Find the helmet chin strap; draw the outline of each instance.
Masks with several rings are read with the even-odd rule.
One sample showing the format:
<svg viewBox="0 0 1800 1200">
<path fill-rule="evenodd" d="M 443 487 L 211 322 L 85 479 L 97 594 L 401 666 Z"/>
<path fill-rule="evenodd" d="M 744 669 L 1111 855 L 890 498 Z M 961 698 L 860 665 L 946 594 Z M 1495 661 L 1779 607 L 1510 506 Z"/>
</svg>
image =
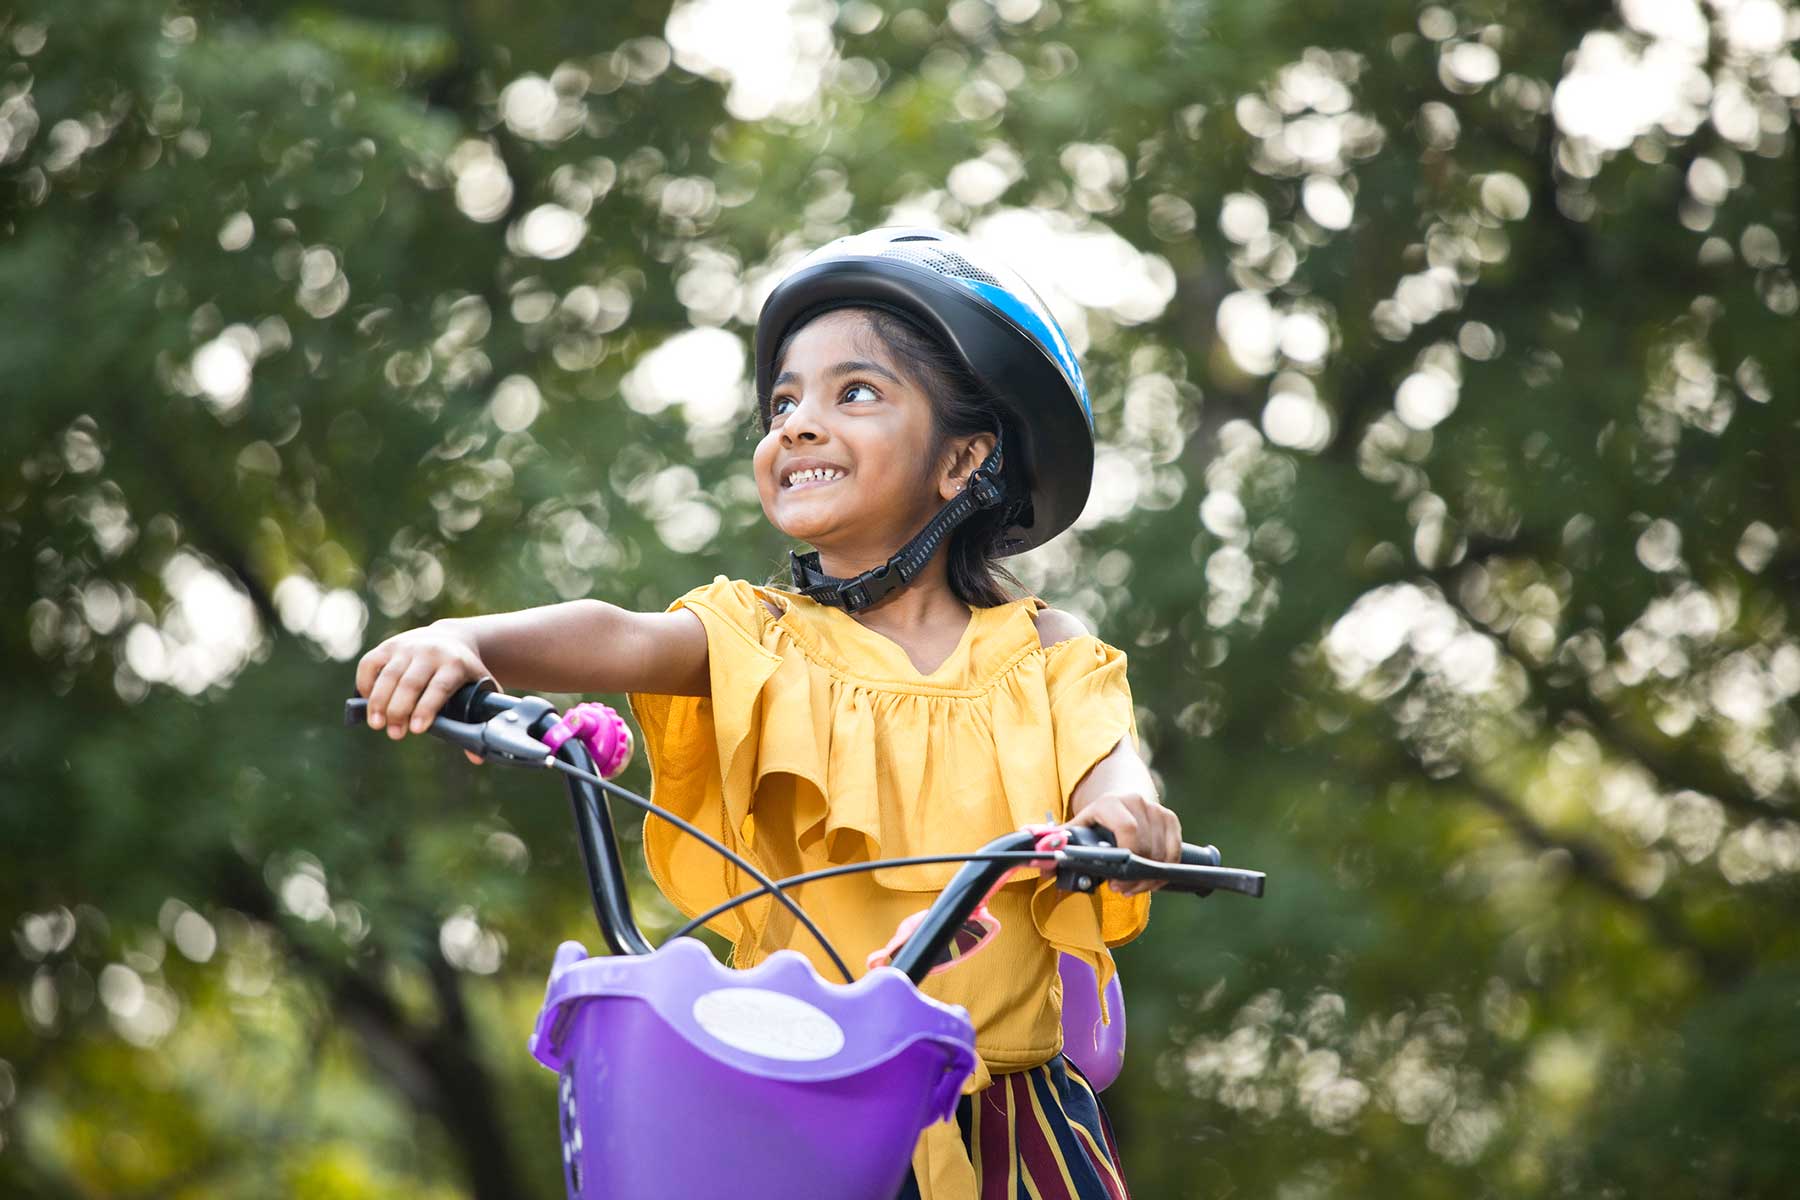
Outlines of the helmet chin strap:
<svg viewBox="0 0 1800 1200">
<path fill-rule="evenodd" d="M 1005 501 L 1005 489 L 1001 479 L 1003 460 L 1001 439 L 997 433 L 994 448 L 970 475 L 964 490 L 937 513 L 929 523 L 885 563 L 848 579 L 831 576 L 820 570 L 818 551 L 799 554 L 789 551 L 794 588 L 814 601 L 855 613 L 870 607 L 913 580 L 952 531 L 978 511 L 997 507 Z"/>
</svg>

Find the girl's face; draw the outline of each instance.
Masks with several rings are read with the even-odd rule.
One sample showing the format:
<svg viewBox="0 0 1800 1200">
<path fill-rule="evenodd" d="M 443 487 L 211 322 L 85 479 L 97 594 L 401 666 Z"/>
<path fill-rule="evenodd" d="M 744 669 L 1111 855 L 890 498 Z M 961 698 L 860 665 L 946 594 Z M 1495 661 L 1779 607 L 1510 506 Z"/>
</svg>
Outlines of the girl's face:
<svg viewBox="0 0 1800 1200">
<path fill-rule="evenodd" d="M 938 454 L 931 399 L 911 382 L 858 312 L 842 309 L 814 319 L 795 335 L 777 369 L 769 404 L 769 428 L 754 451 L 753 466 L 764 513 L 780 531 L 845 562 L 875 565 L 905 543 L 956 491 L 954 454 Z"/>
</svg>

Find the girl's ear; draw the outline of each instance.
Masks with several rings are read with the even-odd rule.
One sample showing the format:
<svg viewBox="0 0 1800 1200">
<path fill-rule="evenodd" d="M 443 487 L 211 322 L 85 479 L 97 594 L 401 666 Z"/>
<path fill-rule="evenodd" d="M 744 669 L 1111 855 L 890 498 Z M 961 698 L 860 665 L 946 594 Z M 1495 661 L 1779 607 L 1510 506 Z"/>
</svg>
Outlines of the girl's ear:
<svg viewBox="0 0 1800 1200">
<path fill-rule="evenodd" d="M 996 440 L 994 433 L 983 432 L 961 439 L 954 439 L 948 448 L 940 478 L 940 496 L 946 502 L 953 499 L 965 489 L 968 478 L 993 450 Z"/>
</svg>

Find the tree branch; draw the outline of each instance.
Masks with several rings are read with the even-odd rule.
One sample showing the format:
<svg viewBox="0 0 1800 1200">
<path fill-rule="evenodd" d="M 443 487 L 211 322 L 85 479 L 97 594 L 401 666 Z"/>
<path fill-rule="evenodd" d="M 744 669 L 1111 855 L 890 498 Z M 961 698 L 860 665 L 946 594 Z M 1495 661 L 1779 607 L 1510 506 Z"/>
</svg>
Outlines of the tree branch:
<svg viewBox="0 0 1800 1200">
<path fill-rule="evenodd" d="M 130 405 L 121 405 L 110 416 L 144 460 L 158 463 L 157 478 L 168 490 L 180 521 L 195 536 L 194 545 L 227 569 L 250 598 L 265 626 L 273 633 L 283 628 L 269 589 L 251 567 L 248 557 L 213 516 L 213 508 L 188 485 L 175 455 L 158 445 L 159 439 L 131 414 Z"/>
<path fill-rule="evenodd" d="M 240 860 L 232 858 L 222 872 L 221 896 L 227 903 L 280 931 L 292 956 L 327 987 L 337 1017 L 356 1030 L 377 1070 L 411 1103 L 438 1116 L 459 1154 L 475 1200 L 510 1200 L 519 1190 L 507 1127 L 494 1106 L 494 1083 L 471 1043 L 471 1032 L 456 973 L 438 953 L 427 957 L 427 968 L 443 1019 L 426 1030 L 412 1024 L 396 1002 L 367 971 L 325 955 L 299 939 L 287 936 L 272 896 L 259 878 Z"/>
<path fill-rule="evenodd" d="M 1497 788 L 1465 773 L 1447 780 L 1427 779 L 1433 788 L 1451 796 L 1467 796 L 1499 819 L 1516 838 L 1541 851 L 1557 851 L 1566 855 L 1574 874 L 1592 887 L 1640 915 L 1660 942 L 1691 957 L 1715 987 L 1729 987 L 1746 973 L 1747 965 L 1740 956 L 1725 953 L 1700 941 L 1665 905 L 1657 904 L 1628 886 L 1610 855 L 1597 844 L 1584 839 L 1559 836 L 1542 825 L 1509 796 Z"/>
<path fill-rule="evenodd" d="M 1547 723 L 1553 726 L 1573 717 L 1617 754 L 1636 761 L 1657 778 L 1664 790 L 1697 792 L 1713 798 L 1740 816 L 1792 822 L 1800 818 L 1800 813 L 1758 796 L 1724 767 L 1703 761 L 1698 754 L 1657 746 L 1595 700 L 1582 683 L 1558 684 L 1547 672 L 1500 647 L 1500 652 L 1526 676 L 1533 693 L 1544 700 Z M 1488 629 L 1458 598 L 1449 571 L 1428 572 L 1447 604 L 1475 628 Z"/>
</svg>

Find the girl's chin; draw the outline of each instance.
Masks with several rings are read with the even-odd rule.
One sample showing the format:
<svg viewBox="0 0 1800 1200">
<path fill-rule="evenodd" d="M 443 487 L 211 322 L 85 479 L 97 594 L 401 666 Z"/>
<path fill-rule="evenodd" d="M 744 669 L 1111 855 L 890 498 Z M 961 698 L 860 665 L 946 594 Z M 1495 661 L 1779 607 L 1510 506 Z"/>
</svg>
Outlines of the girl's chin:
<svg viewBox="0 0 1800 1200">
<path fill-rule="evenodd" d="M 788 537 L 830 554 L 843 540 L 840 530 L 835 523 L 821 523 L 790 521 L 777 524 L 777 528 Z"/>
<path fill-rule="evenodd" d="M 802 542 L 830 558 L 844 552 L 859 558 L 868 552 L 869 521 L 848 519 L 839 514 L 804 514 L 791 512 L 777 514 L 770 522 L 785 536 Z"/>
<path fill-rule="evenodd" d="M 816 545 L 821 541 L 831 542 L 833 533 L 841 529 L 843 523 L 824 513 L 795 512 L 792 506 L 778 506 L 775 512 L 764 512 L 771 524 L 785 536 Z"/>
<path fill-rule="evenodd" d="M 904 528 L 896 525 L 889 513 L 872 512 L 861 506 L 854 511 L 839 503 L 828 502 L 822 495 L 817 502 L 803 494 L 777 496 L 772 504 L 764 504 L 765 518 L 784 535 L 806 543 L 830 558 L 841 553 L 860 560 L 872 553 L 871 542 L 881 545 L 891 543 L 891 547 L 878 557 L 883 561 L 923 527 L 924 520 Z"/>
<path fill-rule="evenodd" d="M 814 494 L 809 490 L 795 493 L 783 493 L 777 496 L 772 506 L 765 506 L 765 514 L 775 526 L 788 535 L 805 539 L 817 534 L 824 535 L 834 530 L 847 530 L 867 522 L 868 514 L 855 512 L 842 502 L 842 498 Z"/>
</svg>

